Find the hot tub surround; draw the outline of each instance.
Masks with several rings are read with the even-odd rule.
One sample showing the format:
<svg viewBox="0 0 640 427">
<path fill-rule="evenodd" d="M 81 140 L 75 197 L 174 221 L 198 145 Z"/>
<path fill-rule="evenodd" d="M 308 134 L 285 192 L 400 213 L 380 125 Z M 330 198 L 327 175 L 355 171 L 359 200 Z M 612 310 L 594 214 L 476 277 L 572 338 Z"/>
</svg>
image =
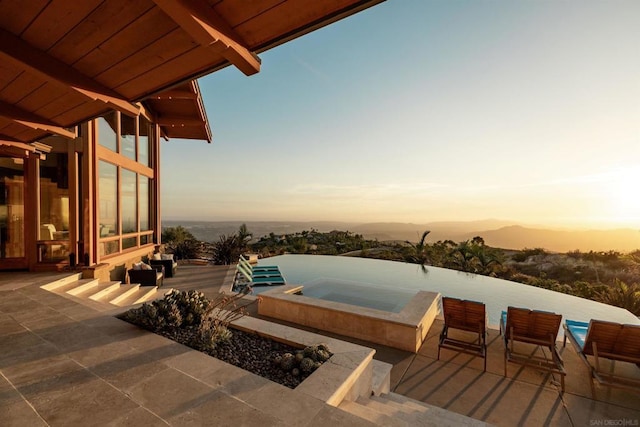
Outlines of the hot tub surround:
<svg viewBox="0 0 640 427">
<path fill-rule="evenodd" d="M 368 341 L 416 353 L 421 345 L 439 310 L 440 294 L 435 292 L 419 291 L 405 306 L 399 313 L 395 313 L 307 297 L 298 294 L 304 289 L 303 285 L 285 285 L 260 294 L 258 313 L 261 315 Z"/>
</svg>

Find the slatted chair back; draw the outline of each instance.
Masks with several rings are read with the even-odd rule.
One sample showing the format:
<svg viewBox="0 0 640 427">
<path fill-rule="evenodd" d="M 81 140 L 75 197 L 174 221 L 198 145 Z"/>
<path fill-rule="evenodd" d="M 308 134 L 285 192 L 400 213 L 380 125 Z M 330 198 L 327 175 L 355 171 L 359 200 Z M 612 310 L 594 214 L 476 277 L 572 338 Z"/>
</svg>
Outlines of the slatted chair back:
<svg viewBox="0 0 640 427">
<path fill-rule="evenodd" d="M 617 323 L 598 320 L 591 320 L 585 340 L 585 344 L 583 349 L 583 353 L 589 355 L 594 355 L 594 343 L 600 357 L 634 363 L 640 363 L 640 325 L 621 324 Z"/>
<path fill-rule="evenodd" d="M 448 327 L 473 332 L 478 332 L 484 334 L 486 329 L 486 315 L 485 304 L 474 301 L 463 300 L 447 297 L 442 297 L 443 311 L 443 315 L 445 323 Z"/>
<path fill-rule="evenodd" d="M 512 307 L 508 307 L 505 334 L 505 338 L 540 345 L 554 345 L 561 324 L 562 316 L 551 312 Z"/>
</svg>

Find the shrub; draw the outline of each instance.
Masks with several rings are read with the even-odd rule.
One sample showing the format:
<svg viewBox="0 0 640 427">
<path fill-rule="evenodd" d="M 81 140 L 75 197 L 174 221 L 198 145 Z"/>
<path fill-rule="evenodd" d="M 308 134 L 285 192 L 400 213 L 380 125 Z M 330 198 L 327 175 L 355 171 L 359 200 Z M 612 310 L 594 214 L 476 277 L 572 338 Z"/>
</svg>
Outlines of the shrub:
<svg viewBox="0 0 640 427">
<path fill-rule="evenodd" d="M 161 300 L 145 303 L 140 307 L 129 310 L 121 315 L 122 319 L 153 331 L 169 333 L 176 329 L 195 328 L 196 334 L 194 345 L 200 348 L 211 348 L 232 335 L 229 329 L 229 324 L 245 315 L 247 306 L 254 303 L 255 301 L 242 305 L 237 304 L 244 294 L 235 294 L 231 295 L 221 294 L 216 299 L 210 300 L 202 293 L 194 290 L 186 291 L 173 290 Z"/>
</svg>

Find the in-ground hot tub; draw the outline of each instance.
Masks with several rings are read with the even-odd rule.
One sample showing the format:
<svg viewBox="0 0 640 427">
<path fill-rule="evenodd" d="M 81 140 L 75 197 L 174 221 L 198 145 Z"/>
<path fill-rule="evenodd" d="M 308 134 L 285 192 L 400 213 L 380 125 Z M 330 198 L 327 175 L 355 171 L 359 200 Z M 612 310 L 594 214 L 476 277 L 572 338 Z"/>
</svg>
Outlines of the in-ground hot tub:
<svg viewBox="0 0 640 427">
<path fill-rule="evenodd" d="M 395 311 L 386 311 L 368 306 L 354 305 L 336 301 L 354 299 L 359 303 L 372 301 L 377 305 L 381 300 L 380 295 L 372 299 L 367 297 L 366 289 L 352 284 L 327 282 L 323 284 L 324 294 L 313 297 L 305 296 L 305 285 L 286 285 L 261 292 L 258 311 L 261 315 L 331 332 L 412 352 L 418 351 L 434 320 L 439 311 L 440 293 L 424 291 L 417 291 L 401 308 L 394 304 Z M 356 292 L 363 292 L 360 296 Z"/>
</svg>

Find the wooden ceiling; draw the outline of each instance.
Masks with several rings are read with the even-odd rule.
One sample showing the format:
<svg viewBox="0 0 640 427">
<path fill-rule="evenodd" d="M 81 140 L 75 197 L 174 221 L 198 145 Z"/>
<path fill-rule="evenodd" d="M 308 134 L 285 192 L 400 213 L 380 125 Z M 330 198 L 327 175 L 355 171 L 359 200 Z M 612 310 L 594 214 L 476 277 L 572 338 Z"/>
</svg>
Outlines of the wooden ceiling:
<svg viewBox="0 0 640 427">
<path fill-rule="evenodd" d="M 45 0 L 24 1 L 0 1 L 0 140 L 3 146 L 29 144 L 51 134 L 73 137 L 70 127 L 114 109 L 130 115 L 139 115 L 142 103 L 154 113 L 166 136 L 210 140 L 211 134 L 197 86 L 192 80 L 232 64 L 248 76 L 260 71 L 259 53 L 378 3 L 384 0 Z"/>
</svg>

